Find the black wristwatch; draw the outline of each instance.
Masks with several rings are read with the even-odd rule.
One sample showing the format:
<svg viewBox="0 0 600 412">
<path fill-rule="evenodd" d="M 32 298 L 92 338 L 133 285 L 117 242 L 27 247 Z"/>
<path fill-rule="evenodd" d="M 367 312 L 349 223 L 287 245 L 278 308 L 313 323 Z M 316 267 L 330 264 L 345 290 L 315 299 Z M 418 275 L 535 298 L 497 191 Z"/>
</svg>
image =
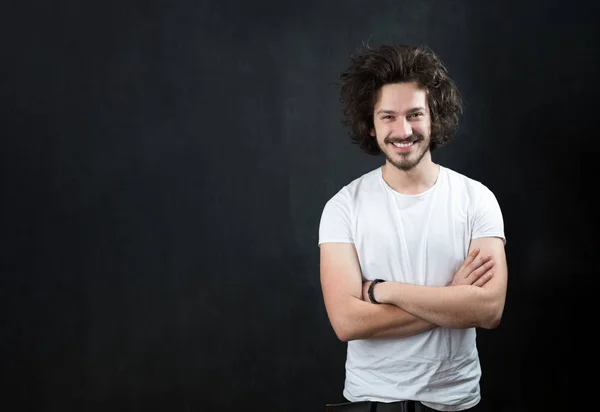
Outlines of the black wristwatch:
<svg viewBox="0 0 600 412">
<path fill-rule="evenodd" d="M 375 284 L 385 282 L 385 280 L 380 279 L 376 279 L 372 281 L 372 282 L 369 286 L 368 291 L 368 295 L 371 302 L 372 303 L 376 304 L 380 304 L 374 297 L 373 291 Z"/>
</svg>

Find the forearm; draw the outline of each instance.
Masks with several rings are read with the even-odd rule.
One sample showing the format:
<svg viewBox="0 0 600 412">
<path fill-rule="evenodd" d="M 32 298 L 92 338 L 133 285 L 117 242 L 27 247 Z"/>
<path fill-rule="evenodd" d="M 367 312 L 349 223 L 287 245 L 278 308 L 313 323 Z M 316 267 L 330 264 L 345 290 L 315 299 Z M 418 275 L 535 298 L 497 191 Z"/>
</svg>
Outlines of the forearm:
<svg viewBox="0 0 600 412">
<path fill-rule="evenodd" d="M 344 341 L 363 339 L 398 338 L 412 336 L 433 328 L 437 325 L 429 321 L 425 320 L 398 307 L 390 304 L 375 304 L 361 300 L 355 297 L 348 297 L 349 301 L 346 303 L 344 313 L 336 318 L 336 322 L 334 322 L 334 328 L 339 338 Z"/>
<path fill-rule="evenodd" d="M 392 322 L 388 322 L 380 328 L 367 337 L 371 339 L 398 338 L 413 336 L 436 327 L 437 325 L 422 318 L 420 318 L 412 314 L 393 305 L 388 305 L 384 304 L 383 306 L 388 309 L 392 318 Z"/>
<path fill-rule="evenodd" d="M 395 282 L 386 282 L 376 285 L 376 298 L 379 302 L 394 305 L 422 319 L 441 326 L 451 328 L 468 328 L 473 327 L 494 328 L 497 321 L 497 310 L 495 302 L 482 287 L 462 285 L 458 286 L 437 287 L 406 284 Z"/>
</svg>

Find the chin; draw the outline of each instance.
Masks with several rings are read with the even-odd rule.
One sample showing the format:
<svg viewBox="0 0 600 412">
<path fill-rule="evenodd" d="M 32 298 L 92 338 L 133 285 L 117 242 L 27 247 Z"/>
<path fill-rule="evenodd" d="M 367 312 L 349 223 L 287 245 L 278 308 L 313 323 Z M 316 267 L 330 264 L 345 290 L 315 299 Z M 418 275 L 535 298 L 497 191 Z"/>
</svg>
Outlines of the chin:
<svg viewBox="0 0 600 412">
<path fill-rule="evenodd" d="M 400 170 L 407 172 L 415 168 L 418 164 L 419 163 L 407 163 L 397 164 L 397 163 L 393 165 Z"/>
<path fill-rule="evenodd" d="M 413 169 L 418 166 L 422 158 L 412 154 L 408 158 L 403 156 L 399 157 L 397 156 L 386 156 L 388 162 L 396 168 L 403 171 L 409 171 Z"/>
</svg>

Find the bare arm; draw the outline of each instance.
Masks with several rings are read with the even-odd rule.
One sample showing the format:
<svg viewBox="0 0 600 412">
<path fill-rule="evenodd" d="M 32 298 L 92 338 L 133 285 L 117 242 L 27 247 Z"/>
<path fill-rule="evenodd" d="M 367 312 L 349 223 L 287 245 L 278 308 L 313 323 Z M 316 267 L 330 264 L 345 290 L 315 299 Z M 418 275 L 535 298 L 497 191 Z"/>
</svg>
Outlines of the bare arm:
<svg viewBox="0 0 600 412">
<path fill-rule="evenodd" d="M 320 246 L 320 261 L 321 283 L 325 305 L 331 325 L 340 340 L 347 341 L 358 339 L 367 339 L 411 336 L 435 327 L 434 323 L 420 318 L 396 306 L 389 304 L 382 304 L 378 305 L 362 300 L 363 287 L 362 276 L 354 244 L 344 243 L 325 243 Z"/>
<path fill-rule="evenodd" d="M 507 284 L 507 267 L 503 239 L 489 237 L 476 239 L 471 242 L 470 251 L 478 247 L 483 255 L 490 255 L 494 263 L 493 275 L 481 288 L 475 285 L 461 284 L 439 287 L 414 285 L 395 282 L 387 282 L 376 285 L 374 294 L 377 301 L 395 305 L 423 319 L 444 327 L 459 328 L 479 327 L 489 329 L 495 328 L 499 325 L 504 308 Z"/>
</svg>

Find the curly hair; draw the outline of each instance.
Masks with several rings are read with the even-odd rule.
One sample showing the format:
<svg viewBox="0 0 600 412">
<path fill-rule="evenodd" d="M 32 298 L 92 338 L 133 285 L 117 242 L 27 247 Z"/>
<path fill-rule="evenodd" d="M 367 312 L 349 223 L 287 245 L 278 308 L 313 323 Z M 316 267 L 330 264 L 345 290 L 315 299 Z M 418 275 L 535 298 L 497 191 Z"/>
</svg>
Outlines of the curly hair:
<svg viewBox="0 0 600 412">
<path fill-rule="evenodd" d="M 458 118 L 462 111 L 462 102 L 460 94 L 454 82 L 449 78 L 447 70 L 436 54 L 429 48 L 422 46 L 392 45 L 384 45 L 377 48 L 366 46 L 364 50 L 351 56 L 351 65 L 340 75 L 341 83 L 341 92 L 340 99 L 343 106 L 344 124 L 351 128 L 350 136 L 353 143 L 358 144 L 362 150 L 372 155 L 379 155 L 381 151 L 375 138 L 370 135 L 370 131 L 374 128 L 373 111 L 380 88 L 389 83 L 414 82 L 427 92 L 431 121 L 431 141 L 430 150 L 432 151 L 450 141 L 458 126 Z"/>
</svg>

